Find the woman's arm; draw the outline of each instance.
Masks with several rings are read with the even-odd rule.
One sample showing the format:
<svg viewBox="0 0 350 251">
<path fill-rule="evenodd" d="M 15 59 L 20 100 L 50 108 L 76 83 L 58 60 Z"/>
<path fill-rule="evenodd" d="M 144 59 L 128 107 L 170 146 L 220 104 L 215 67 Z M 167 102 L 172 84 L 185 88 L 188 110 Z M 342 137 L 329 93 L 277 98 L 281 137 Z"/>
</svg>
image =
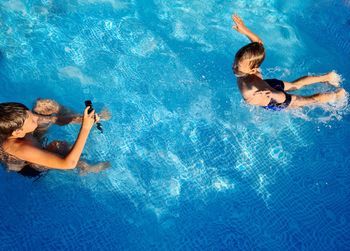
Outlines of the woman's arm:
<svg viewBox="0 0 350 251">
<path fill-rule="evenodd" d="M 37 148 L 31 144 L 27 142 L 23 141 L 20 143 L 16 143 L 10 148 L 5 150 L 10 154 L 22 160 L 49 168 L 62 169 L 71 169 L 75 168 L 79 160 L 84 147 L 88 136 L 91 129 L 95 121 L 95 116 L 94 111 L 88 114 L 89 107 L 87 107 L 84 112 L 83 122 L 78 136 L 73 146 L 67 156 L 63 158 L 53 153 Z M 96 123 L 99 119 L 97 115 L 97 117 Z"/>
<path fill-rule="evenodd" d="M 236 24 L 231 27 L 240 33 L 241 33 L 247 36 L 251 41 L 252 42 L 257 42 L 263 44 L 262 40 L 254 33 L 246 27 L 242 19 L 236 14 L 234 14 L 233 16 L 232 14 L 232 19 L 234 22 Z"/>
</svg>

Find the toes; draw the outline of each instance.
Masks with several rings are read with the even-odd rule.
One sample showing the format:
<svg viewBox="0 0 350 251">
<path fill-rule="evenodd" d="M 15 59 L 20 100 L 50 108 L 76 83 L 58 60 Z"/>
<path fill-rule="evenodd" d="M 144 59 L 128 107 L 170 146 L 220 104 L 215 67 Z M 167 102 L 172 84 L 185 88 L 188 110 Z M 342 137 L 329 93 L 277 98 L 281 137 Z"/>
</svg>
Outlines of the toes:
<svg viewBox="0 0 350 251">
<path fill-rule="evenodd" d="M 346 91 L 342 88 L 340 88 L 340 89 L 336 91 L 336 93 L 337 99 L 341 99 L 345 97 L 346 95 Z"/>
<path fill-rule="evenodd" d="M 329 73 L 328 76 L 328 83 L 336 87 L 338 87 L 340 84 L 341 80 L 341 76 L 334 71 L 333 71 Z"/>
</svg>

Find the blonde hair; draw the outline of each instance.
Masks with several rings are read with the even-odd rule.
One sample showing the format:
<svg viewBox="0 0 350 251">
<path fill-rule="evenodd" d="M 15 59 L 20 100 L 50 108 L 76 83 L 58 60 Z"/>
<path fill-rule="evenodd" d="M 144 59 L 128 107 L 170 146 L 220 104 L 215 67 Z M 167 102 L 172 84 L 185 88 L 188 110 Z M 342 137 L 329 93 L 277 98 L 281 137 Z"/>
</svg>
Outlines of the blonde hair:
<svg viewBox="0 0 350 251">
<path fill-rule="evenodd" d="M 257 42 L 253 42 L 249 44 L 248 44 L 240 49 L 236 54 L 235 56 L 235 60 L 233 65 L 232 68 L 236 76 L 244 76 L 249 74 L 251 73 L 241 72 L 239 68 L 239 63 L 247 60 L 249 63 L 250 70 L 253 70 L 259 68 L 263 61 L 265 57 L 265 52 L 264 48 L 262 44 Z"/>
</svg>

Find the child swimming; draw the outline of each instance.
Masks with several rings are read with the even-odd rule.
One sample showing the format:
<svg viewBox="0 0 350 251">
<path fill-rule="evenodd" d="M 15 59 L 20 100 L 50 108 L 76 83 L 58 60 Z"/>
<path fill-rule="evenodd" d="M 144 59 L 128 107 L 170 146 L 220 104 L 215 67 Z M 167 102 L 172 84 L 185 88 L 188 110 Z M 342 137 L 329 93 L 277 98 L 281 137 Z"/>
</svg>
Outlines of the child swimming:
<svg viewBox="0 0 350 251">
<path fill-rule="evenodd" d="M 83 116 L 73 114 L 65 108 L 52 100 L 46 99 L 38 99 L 32 113 L 25 105 L 18 103 L 0 103 L 0 159 L 7 167 L 8 171 L 15 171 L 28 176 L 34 176 L 47 169 L 54 169 L 69 170 L 79 166 L 81 174 L 85 174 L 89 172 L 97 172 L 109 167 L 109 163 L 105 162 L 94 165 L 88 165 L 86 162 L 79 160 L 92 126 L 101 119 L 94 111 L 88 113 L 89 107 L 86 107 Z M 81 123 L 80 132 L 73 146 L 70 148 L 67 142 L 61 141 L 53 141 L 44 150 L 42 147 L 44 134 L 48 128 L 53 123 L 61 125 L 72 123 Z M 109 114 L 105 112 L 101 114 L 104 119 L 109 119 Z"/>
<path fill-rule="evenodd" d="M 243 47 L 236 53 L 233 68 L 234 74 L 236 75 L 239 89 L 244 99 L 248 104 L 260 106 L 270 110 L 282 110 L 288 108 L 295 108 L 305 106 L 337 101 L 345 98 L 346 94 L 345 90 L 339 87 L 340 77 L 333 71 L 321 76 L 304 76 L 292 82 L 288 82 L 275 79 L 263 79 L 262 75 L 259 68 L 265 57 L 265 52 L 262 40 L 255 34 L 246 27 L 241 18 L 237 15 L 233 15 L 232 18 L 235 24 L 231 27 L 238 32 L 246 36 L 250 39 L 251 43 Z M 303 96 L 290 94 L 287 92 L 296 90 L 308 85 L 321 82 L 330 84 L 337 88 L 335 92 L 319 93 L 309 96 Z"/>
</svg>

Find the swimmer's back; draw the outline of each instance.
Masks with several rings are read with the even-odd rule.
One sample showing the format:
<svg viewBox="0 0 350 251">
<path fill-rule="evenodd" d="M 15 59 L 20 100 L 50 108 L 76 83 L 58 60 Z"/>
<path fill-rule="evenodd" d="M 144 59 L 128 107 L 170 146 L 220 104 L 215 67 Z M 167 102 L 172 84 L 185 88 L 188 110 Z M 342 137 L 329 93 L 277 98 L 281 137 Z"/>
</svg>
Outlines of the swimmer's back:
<svg viewBox="0 0 350 251">
<path fill-rule="evenodd" d="M 237 79 L 238 86 L 245 101 L 248 103 L 253 105 L 266 106 L 270 103 L 272 96 L 279 102 L 284 102 L 285 96 L 283 92 L 278 91 L 270 86 L 270 85 L 257 75 L 247 75 L 249 76 L 239 77 Z"/>
</svg>

